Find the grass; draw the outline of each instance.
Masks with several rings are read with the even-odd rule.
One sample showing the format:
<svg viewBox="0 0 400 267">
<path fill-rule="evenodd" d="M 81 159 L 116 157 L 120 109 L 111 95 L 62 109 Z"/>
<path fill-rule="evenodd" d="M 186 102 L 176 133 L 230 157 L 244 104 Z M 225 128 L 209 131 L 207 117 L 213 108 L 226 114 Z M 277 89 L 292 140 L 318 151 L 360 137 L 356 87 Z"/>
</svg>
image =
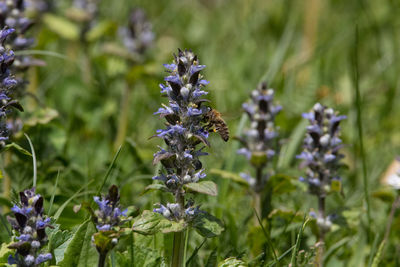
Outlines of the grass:
<svg viewBox="0 0 400 267">
<path fill-rule="evenodd" d="M 218 261 L 232 256 L 250 261 L 263 253 L 266 242 L 274 244 L 274 251 L 265 251 L 267 266 L 291 263 L 300 250 L 310 251 L 315 242 L 315 224 L 312 220 L 302 227 L 304 215 L 317 208 L 317 203 L 296 180 L 302 173 L 294 156 L 299 152 L 304 132 L 300 113 L 307 112 L 317 100 L 349 116 L 342 126 L 346 167 L 342 168 L 343 194 L 335 194 L 327 198 L 327 212 L 338 214 L 334 227 L 326 237 L 325 266 L 368 265 L 378 259 L 383 266 L 396 266 L 400 229 L 398 211 L 394 216 L 391 233 L 384 245 L 384 253 L 380 254 L 381 240 L 373 241 L 384 232 L 392 201 L 397 193 L 381 183 L 381 176 L 400 150 L 400 133 L 398 125 L 400 114 L 400 52 L 399 19 L 400 4 L 395 1 L 298 0 L 294 1 L 235 0 L 145 1 L 104 1 L 100 4 L 99 21 L 109 23 L 111 28 L 84 49 L 77 40 L 64 38 L 42 20 L 36 26 L 37 48 L 24 52 L 46 61 L 46 66 L 36 68 L 30 74 L 36 82 L 33 91 L 38 101 L 26 96 L 23 102 L 26 111 L 21 116 L 26 123 L 22 131 L 28 134 L 35 148 L 37 168 L 37 191 L 46 198 L 46 208 L 50 205 L 63 229 L 73 229 L 83 222 L 84 213 L 73 214 L 72 207 L 112 184 L 121 184 L 121 201 L 124 206 L 135 205 L 142 209 L 151 209 L 155 203 L 167 201 L 168 197 L 155 192 L 140 195 L 158 169 L 152 165 L 152 156 L 162 141 L 150 138 L 164 123 L 152 114 L 165 99 L 160 97 L 158 83 L 163 82 L 163 63 L 169 63 L 177 48 L 190 48 L 197 53 L 202 64 L 208 65 L 203 74 L 209 82 L 209 98 L 223 115 L 232 134 L 239 135 L 249 122 L 242 116 L 241 105 L 260 81 L 266 80 L 276 91 L 276 99 L 284 107 L 277 119 L 284 145 L 277 164 L 279 173 L 289 176 L 291 181 L 272 197 L 272 206 L 276 212 L 271 217 L 270 242 L 265 238 L 262 227 L 252 226 L 251 196 L 247 188 L 229 179 L 210 174 L 211 169 L 228 171 L 236 174 L 249 169 L 244 158 L 236 157 L 237 141 L 231 140 L 226 144 L 217 138 L 211 138 L 210 156 L 203 162 L 209 178 L 219 185 L 219 197 L 198 197 L 203 209 L 223 219 L 226 229 L 219 237 L 206 241 L 192 230 L 187 245 L 188 266 L 204 266 L 214 250 Z M 146 63 L 134 69 L 124 59 L 104 53 L 104 44 L 116 41 L 116 26 L 126 24 L 129 9 L 134 6 L 143 6 L 151 20 L 156 37 L 155 44 L 147 54 Z M 12 190 L 18 192 L 30 186 L 33 171 L 32 158 L 13 150 L 11 161 L 3 170 L 12 177 Z M 127 76 L 135 78 L 130 97 L 126 140 L 116 154 L 114 149 L 118 126 L 121 97 L 125 88 Z M 157 254 L 166 254 L 171 237 L 139 237 L 135 235 L 135 243 L 151 249 L 154 243 Z M 92 77 L 87 82 L 82 75 L 85 59 L 90 61 Z M 64 9 L 70 2 L 61 0 L 55 14 L 65 19 Z M 21 135 L 12 140 L 29 151 L 30 143 Z M 48 119 L 44 107 L 57 110 L 57 118 Z M 0 242 L 10 242 L 8 231 L 0 231 Z"/>
</svg>

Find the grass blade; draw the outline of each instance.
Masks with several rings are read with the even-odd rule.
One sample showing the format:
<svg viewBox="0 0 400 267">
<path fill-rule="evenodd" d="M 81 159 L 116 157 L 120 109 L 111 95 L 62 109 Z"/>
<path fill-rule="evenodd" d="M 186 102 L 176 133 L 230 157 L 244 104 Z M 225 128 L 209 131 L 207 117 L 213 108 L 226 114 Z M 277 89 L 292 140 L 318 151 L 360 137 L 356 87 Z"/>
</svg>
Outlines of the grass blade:
<svg viewBox="0 0 400 267">
<path fill-rule="evenodd" d="M 265 238 L 266 236 L 267 242 L 268 244 L 271 249 L 272 252 L 274 257 L 275 262 L 278 262 L 278 259 L 272 242 L 270 238 L 270 236 L 267 232 L 262 224 L 261 220 L 256 210 L 254 208 L 254 212 L 256 216 L 260 226 L 262 228 Z"/>
<path fill-rule="evenodd" d="M 60 172 L 60 170 L 58 170 L 58 171 L 55 184 L 51 197 L 50 202 L 48 213 L 49 214 L 51 214 L 52 207 L 54 202 L 54 199 L 56 191 L 58 184 Z"/>
<path fill-rule="evenodd" d="M 119 155 L 121 151 L 122 146 L 119 146 L 119 147 L 111 163 L 108 168 L 108 169 L 103 179 L 102 183 L 97 192 L 96 195 L 99 195 L 101 192 L 112 170 Z"/>
<path fill-rule="evenodd" d="M 53 217 L 55 220 L 56 221 L 58 220 L 61 214 L 65 208 L 69 203 L 72 200 L 79 195 L 81 191 L 87 187 L 92 183 L 95 181 L 93 180 L 91 180 L 91 181 L 83 186 L 73 195 L 67 200 L 63 203 L 63 204 L 57 211 Z"/>
<path fill-rule="evenodd" d="M 364 189 L 364 194 L 366 205 L 367 210 L 368 228 L 368 239 L 370 239 L 371 231 L 370 233 L 372 221 L 371 218 L 370 204 L 368 182 L 367 171 L 367 167 L 366 156 L 364 147 L 362 117 L 362 101 L 360 92 L 359 79 L 358 51 L 359 42 L 358 37 L 358 26 L 356 26 L 355 33 L 355 39 L 353 59 L 353 70 L 354 74 L 353 78 L 356 91 L 355 98 L 355 102 L 357 118 L 357 124 L 358 136 L 360 148 L 360 154 L 362 166 L 362 170 Z"/>
<path fill-rule="evenodd" d="M 306 221 L 306 216 L 305 214 L 303 221 L 303 223 L 299 231 L 296 242 L 295 247 L 295 248 L 292 253 L 291 262 L 291 266 L 294 267 L 295 267 L 297 263 L 296 260 L 296 256 L 299 250 L 300 246 L 300 244 L 303 232 L 305 227 L 309 220 L 308 218 Z"/>
<path fill-rule="evenodd" d="M 24 134 L 28 141 L 31 149 L 31 153 L 33 162 L 33 187 L 36 187 L 37 181 L 37 165 L 35 151 L 32 143 L 29 137 L 25 132 Z"/>
</svg>

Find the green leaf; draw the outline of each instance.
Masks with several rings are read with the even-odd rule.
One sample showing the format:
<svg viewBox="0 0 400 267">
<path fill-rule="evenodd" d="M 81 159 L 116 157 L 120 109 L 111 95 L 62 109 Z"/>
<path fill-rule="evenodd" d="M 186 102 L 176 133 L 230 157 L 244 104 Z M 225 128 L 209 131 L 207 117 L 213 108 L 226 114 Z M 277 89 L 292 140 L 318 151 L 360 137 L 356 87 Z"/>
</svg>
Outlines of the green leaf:
<svg viewBox="0 0 400 267">
<path fill-rule="evenodd" d="M 151 235 L 155 234 L 159 232 L 165 233 L 174 232 L 179 232 L 183 231 L 186 227 L 185 223 L 183 221 L 181 222 L 170 221 L 160 214 L 145 209 L 139 219 L 134 222 L 132 230 L 141 234 L 147 235 Z"/>
<path fill-rule="evenodd" d="M 205 212 L 203 212 L 196 216 L 193 222 L 193 227 L 196 229 L 198 233 L 204 237 L 208 237 L 209 238 L 217 236 L 223 231 L 224 231 L 224 227 L 222 222 L 220 220 L 213 216 Z"/>
<path fill-rule="evenodd" d="M 14 253 L 14 251 L 13 250 L 8 248 L 8 246 L 11 244 L 4 243 L 1 245 L 0 252 L 0 264 L 8 263 L 8 256 Z M 2 266 L 4 265 L 0 265 Z"/>
<path fill-rule="evenodd" d="M 257 168 L 261 168 L 265 166 L 267 164 L 268 160 L 267 155 L 263 152 L 253 152 L 251 155 L 250 162 L 253 166 Z"/>
<path fill-rule="evenodd" d="M 203 182 L 193 183 L 189 183 L 184 185 L 184 188 L 189 192 L 195 192 L 203 194 L 205 194 L 213 196 L 217 196 L 218 193 L 217 186 L 214 182 L 210 181 L 201 181 Z"/>
<path fill-rule="evenodd" d="M 222 178 L 232 180 L 242 185 L 248 186 L 248 184 L 245 179 L 244 179 L 241 177 L 236 173 L 223 170 L 217 169 L 211 169 L 210 172 L 210 174 L 218 175 Z"/>
<path fill-rule="evenodd" d="M 98 254 L 91 242 L 91 237 L 96 231 L 93 224 L 90 220 L 86 220 L 83 224 L 82 223 L 74 234 L 65 251 L 64 259 L 59 263 L 60 267 L 64 267 L 75 266 L 79 267 L 90 266 L 96 266 L 98 261 Z"/>
<path fill-rule="evenodd" d="M 56 225 L 54 229 L 48 228 L 46 230 L 49 241 L 48 245 L 48 249 L 55 257 L 56 263 L 57 263 L 63 260 L 65 251 L 68 246 L 69 242 L 71 241 L 72 233 L 66 230 L 64 231 L 60 230 L 60 225 Z"/>
<path fill-rule="evenodd" d="M 58 111 L 54 109 L 48 108 L 44 108 L 36 110 L 32 117 L 31 117 L 24 122 L 24 126 L 28 126 L 31 127 L 39 125 L 45 125 L 47 124 L 58 117 L 59 115 Z"/>
<path fill-rule="evenodd" d="M 12 148 L 21 153 L 22 154 L 32 157 L 32 154 L 28 151 L 17 144 L 15 143 L 9 143 L 11 144 L 7 144 L 3 149 L 5 151 L 6 151 Z"/>
<path fill-rule="evenodd" d="M 42 19 L 44 23 L 49 29 L 57 34 L 62 37 L 69 40 L 74 40 L 74 41 L 79 39 L 79 29 L 77 25 L 73 23 L 62 17 L 56 16 L 48 13 L 44 15 Z"/>
<path fill-rule="evenodd" d="M 231 258 L 228 258 L 218 264 L 218 267 L 246 267 L 248 266 L 244 261 L 237 259 L 233 257 L 229 257 Z"/>
<path fill-rule="evenodd" d="M 143 195 L 147 193 L 152 191 L 159 190 L 166 192 L 168 191 L 168 188 L 163 184 L 151 184 L 147 186 L 141 194 L 142 195 Z"/>
<path fill-rule="evenodd" d="M 94 26 L 93 28 L 88 31 L 85 37 L 88 42 L 92 42 L 97 40 L 104 36 L 104 35 L 112 29 L 113 25 L 110 21 L 102 21 Z"/>
</svg>

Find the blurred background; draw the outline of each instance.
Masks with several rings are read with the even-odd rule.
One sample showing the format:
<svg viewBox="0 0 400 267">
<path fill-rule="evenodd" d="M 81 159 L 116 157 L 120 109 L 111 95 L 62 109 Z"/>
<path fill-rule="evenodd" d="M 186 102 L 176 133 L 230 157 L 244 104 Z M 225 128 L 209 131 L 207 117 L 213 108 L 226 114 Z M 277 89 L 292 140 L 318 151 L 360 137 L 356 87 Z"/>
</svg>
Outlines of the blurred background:
<svg viewBox="0 0 400 267">
<path fill-rule="evenodd" d="M 36 24 L 30 34 L 36 38 L 36 46 L 25 52 L 46 62 L 46 66 L 29 68 L 27 91 L 22 101 L 26 111 L 20 114 L 23 125 L 22 132 L 29 134 L 35 148 L 38 166 L 38 191 L 49 200 L 58 176 L 53 212 L 70 199 L 58 222 L 67 230 L 84 221 L 84 210 L 75 215 L 71 207 L 92 197 L 120 144 L 122 149 L 107 183 L 121 186 L 121 203 L 126 206 L 132 204 L 144 211 L 167 197 L 156 192 L 141 194 L 159 168 L 150 162 L 162 140 L 148 139 L 164 124 L 154 113 L 166 99 L 161 97 L 159 85 L 166 74 L 162 64 L 171 62 L 178 48 L 192 49 L 206 67 L 202 74 L 210 83 L 207 87 L 208 97 L 227 122 L 232 136 L 239 135 L 249 124 L 240 107 L 248 98 L 250 92 L 263 80 L 276 91 L 275 101 L 284 107 L 276 119 L 283 145 L 272 169 L 281 177 L 273 188 L 270 219 L 272 241 L 279 256 L 293 246 L 304 215 L 317 207 L 316 198 L 307 194 L 307 189 L 297 181 L 302 172 L 295 157 L 300 151 L 307 123 L 300 115 L 309 111 L 317 101 L 349 116 L 341 125 L 346 167 L 342 169 L 342 192 L 328 197 L 328 211 L 339 215 L 335 227 L 327 237 L 326 266 L 365 266 L 375 254 L 384 232 L 389 211 L 396 192 L 384 184 L 385 172 L 400 152 L 400 79 L 400 2 L 393 0 L 380 1 L 308 0 L 220 0 L 154 1 L 102 0 L 85 9 L 75 1 L 59 0 L 50 2 L 45 12 L 31 12 Z M 237 156 L 238 142 L 232 139 L 227 143 L 214 136 L 204 164 L 209 178 L 219 185 L 219 197 L 199 197 L 197 201 L 206 210 L 223 220 L 227 228 L 220 237 L 206 241 L 194 261 L 196 266 L 204 266 L 213 250 L 220 260 L 230 256 L 252 259 L 262 251 L 265 241 L 260 227 L 252 226 L 251 196 L 247 187 L 238 181 L 238 173 L 250 170 L 244 157 Z M 11 198 L 16 199 L 16 193 L 32 185 L 32 158 L 14 151 L 0 164 L 12 181 Z M 128 27 L 132 8 L 141 8 L 145 13 L 153 34 L 144 49 L 131 53 L 127 48 L 123 27 Z M 386 251 L 382 259 L 383 266 L 399 266 L 400 217 L 396 214 Z M 138 237 L 144 245 L 157 251 L 173 237 L 160 235 L 156 237 Z M 316 242 L 312 227 L 306 227 L 301 247 L 307 251 Z M 194 232 L 190 236 L 189 254 L 203 242 L 202 237 Z M 29 145 L 20 131 L 12 140 L 29 151 Z M 366 199 L 370 199 L 371 221 L 366 217 Z M 9 237 L 1 231 L 0 240 L 6 242 Z M 1 198 L 2 205 L 10 205 L 8 198 Z M 357 102 L 356 83 L 360 87 L 360 97 Z M 361 116 L 362 129 L 357 121 L 357 113 Z M 367 191 L 363 182 L 364 174 L 367 179 Z M 361 135 L 364 147 L 359 146 Z"/>
</svg>

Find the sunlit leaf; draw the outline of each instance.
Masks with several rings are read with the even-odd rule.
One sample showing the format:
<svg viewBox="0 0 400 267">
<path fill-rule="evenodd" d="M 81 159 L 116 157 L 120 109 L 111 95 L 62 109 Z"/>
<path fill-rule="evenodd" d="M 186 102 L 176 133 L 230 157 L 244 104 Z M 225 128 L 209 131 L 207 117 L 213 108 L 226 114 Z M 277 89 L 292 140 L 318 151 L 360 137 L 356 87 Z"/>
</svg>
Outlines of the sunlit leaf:
<svg viewBox="0 0 400 267">
<path fill-rule="evenodd" d="M 170 221 L 160 214 L 148 210 L 144 210 L 142 214 L 134 223 L 132 229 L 136 232 L 146 235 L 152 235 L 158 232 L 168 233 L 171 232 L 180 232 L 184 230 L 186 226 L 184 222 L 180 222 Z"/>
<path fill-rule="evenodd" d="M 233 258 L 235 257 L 231 257 L 224 260 L 218 264 L 218 267 L 247 267 L 248 265 L 243 261 L 239 259 Z"/>
<path fill-rule="evenodd" d="M 189 183 L 184 185 L 184 189 L 185 188 L 187 192 L 193 192 L 210 195 L 212 196 L 216 196 L 218 195 L 218 191 L 217 186 L 214 182 L 210 181 L 200 181 L 202 182 L 194 183 Z"/>
<path fill-rule="evenodd" d="M 205 212 L 203 212 L 196 216 L 192 224 L 199 234 L 205 237 L 209 237 L 209 238 L 217 236 L 221 234 L 224 229 L 223 223 L 217 218 Z"/>
<path fill-rule="evenodd" d="M 65 18 L 47 13 L 47 14 L 44 15 L 42 19 L 44 23 L 49 29 L 57 34 L 62 37 L 69 40 L 78 40 L 79 38 L 79 29 L 77 25 L 65 19 Z"/>
</svg>

